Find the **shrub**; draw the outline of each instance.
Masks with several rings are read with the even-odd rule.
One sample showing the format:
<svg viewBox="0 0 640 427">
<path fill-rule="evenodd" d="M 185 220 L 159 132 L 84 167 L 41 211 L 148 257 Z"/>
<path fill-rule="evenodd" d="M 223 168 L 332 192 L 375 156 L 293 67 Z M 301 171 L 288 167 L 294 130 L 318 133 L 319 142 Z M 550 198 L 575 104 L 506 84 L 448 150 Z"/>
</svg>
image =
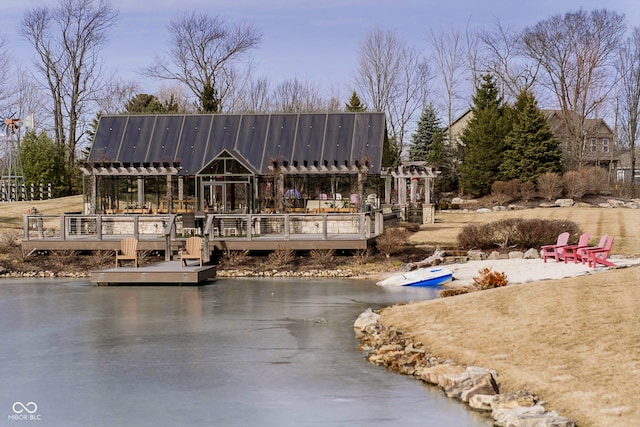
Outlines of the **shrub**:
<svg viewBox="0 0 640 427">
<path fill-rule="evenodd" d="M 495 181 L 491 186 L 491 194 L 495 200 L 498 205 L 504 205 L 511 200 L 509 193 L 509 182 L 501 181 Z"/>
<path fill-rule="evenodd" d="M 457 237 L 458 245 L 460 248 L 467 249 L 482 249 L 495 247 L 492 234 L 486 224 L 469 224 L 463 228 Z"/>
<path fill-rule="evenodd" d="M 91 252 L 89 264 L 95 268 L 102 268 L 107 265 L 111 264 L 115 258 L 115 250 L 95 250 Z"/>
<path fill-rule="evenodd" d="M 563 183 L 562 178 L 556 173 L 550 172 L 546 172 L 538 177 L 537 182 L 537 186 L 539 191 L 544 198 L 549 201 L 555 199 L 556 199 L 562 195 Z"/>
<path fill-rule="evenodd" d="M 399 250 L 403 246 L 407 243 L 409 234 L 405 228 L 387 228 L 382 235 L 378 236 L 376 243 L 376 249 L 388 258 Z"/>
<path fill-rule="evenodd" d="M 583 186 L 585 194 L 598 194 L 604 191 L 608 188 L 608 171 L 600 167 L 585 167 L 580 170 L 580 176 L 583 182 Z"/>
<path fill-rule="evenodd" d="M 532 200 L 535 194 L 535 186 L 533 182 L 529 181 L 526 181 L 520 184 L 520 192 L 522 200 L 526 201 L 527 202 Z"/>
<path fill-rule="evenodd" d="M 490 268 L 486 267 L 479 271 L 480 275 L 479 277 L 473 277 L 474 285 L 477 288 L 482 290 L 505 286 L 508 284 L 508 280 L 506 274 L 501 272 L 493 271 Z"/>
<path fill-rule="evenodd" d="M 223 256 L 222 261 L 225 266 L 236 267 L 242 265 L 247 259 L 249 255 L 249 250 L 231 250 L 225 249 Z"/>
<path fill-rule="evenodd" d="M 272 268 L 276 268 L 284 266 L 290 263 L 294 260 L 295 256 L 295 251 L 289 248 L 282 244 L 269 254 L 267 258 L 267 262 L 268 266 Z"/>
<path fill-rule="evenodd" d="M 578 171 L 569 171 L 564 174 L 563 178 L 565 191 L 568 197 L 575 199 L 579 199 L 583 197 L 585 193 L 585 183 L 583 175 Z"/>
<path fill-rule="evenodd" d="M 372 253 L 371 249 L 367 247 L 366 249 L 362 249 L 355 251 L 354 256 L 353 254 L 356 264 L 361 265 L 366 265 Z"/>
<path fill-rule="evenodd" d="M 331 249 L 314 249 L 310 251 L 309 255 L 314 264 L 322 266 L 331 262 L 335 254 L 335 251 Z"/>
<path fill-rule="evenodd" d="M 574 241 L 582 233 L 579 227 L 575 222 L 561 220 L 527 219 L 514 218 L 506 219 L 484 224 L 470 224 L 463 228 L 457 238 L 460 249 L 479 249 L 514 248 L 525 250 L 532 248 L 537 248 L 543 245 L 555 242 L 559 234 L 566 231 L 570 233 Z"/>
</svg>

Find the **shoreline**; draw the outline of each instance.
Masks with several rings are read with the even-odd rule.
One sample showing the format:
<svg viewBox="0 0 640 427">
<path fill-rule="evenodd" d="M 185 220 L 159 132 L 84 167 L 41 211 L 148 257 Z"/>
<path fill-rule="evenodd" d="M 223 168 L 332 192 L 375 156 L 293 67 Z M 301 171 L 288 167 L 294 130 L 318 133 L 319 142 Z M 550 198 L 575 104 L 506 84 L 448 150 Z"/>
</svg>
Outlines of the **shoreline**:
<svg viewBox="0 0 640 427">
<path fill-rule="evenodd" d="M 379 313 L 386 309 L 374 312 L 369 309 L 359 316 L 354 323 L 355 336 L 361 343 L 359 348 L 369 363 L 385 368 L 390 371 L 409 376 L 432 386 L 436 386 L 449 398 L 459 400 L 468 407 L 481 413 L 498 426 L 576 427 L 575 422 L 560 415 L 554 410 L 548 411 L 538 396 L 528 390 L 502 391 L 499 385 L 499 373 L 493 370 L 477 366 L 466 366 L 449 359 L 445 359 L 433 354 L 420 342 L 413 339 L 411 335 L 381 321 Z"/>
</svg>

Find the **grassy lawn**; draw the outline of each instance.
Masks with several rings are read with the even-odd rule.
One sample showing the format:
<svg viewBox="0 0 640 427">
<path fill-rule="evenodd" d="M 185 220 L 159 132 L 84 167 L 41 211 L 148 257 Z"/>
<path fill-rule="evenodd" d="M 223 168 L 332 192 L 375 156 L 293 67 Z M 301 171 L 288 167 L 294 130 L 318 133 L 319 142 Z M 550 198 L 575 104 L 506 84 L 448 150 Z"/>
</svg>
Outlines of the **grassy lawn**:
<svg viewBox="0 0 640 427">
<path fill-rule="evenodd" d="M 450 247 L 455 245 L 457 235 L 468 223 L 486 223 L 509 218 L 567 220 L 573 221 L 579 225 L 583 232 L 588 232 L 591 237 L 591 244 L 597 244 L 601 234 L 615 235 L 615 240 L 612 253 L 629 256 L 640 257 L 640 210 L 624 208 L 598 208 L 573 207 L 569 208 L 539 208 L 479 214 L 475 212 L 440 212 L 436 214 L 436 224 L 422 226 L 421 231 L 413 235 L 410 240 L 412 243 L 430 245 L 442 247 Z"/>
</svg>

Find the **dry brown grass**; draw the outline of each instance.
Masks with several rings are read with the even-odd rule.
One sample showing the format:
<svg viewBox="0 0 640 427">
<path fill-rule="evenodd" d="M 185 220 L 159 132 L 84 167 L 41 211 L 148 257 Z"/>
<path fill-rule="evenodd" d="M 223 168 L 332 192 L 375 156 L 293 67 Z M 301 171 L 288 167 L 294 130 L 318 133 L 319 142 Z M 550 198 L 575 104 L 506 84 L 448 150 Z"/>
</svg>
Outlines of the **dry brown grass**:
<svg viewBox="0 0 640 427">
<path fill-rule="evenodd" d="M 538 394 L 548 403 L 547 407 L 575 420 L 582 426 L 610 426 L 637 425 L 640 415 L 636 392 L 640 384 L 640 266 L 595 274 L 591 276 L 521 285 L 389 308 L 383 314 L 383 322 L 410 332 L 432 352 L 465 364 L 472 364 L 498 370 L 501 385 L 505 390 L 528 389 Z M 576 222 L 582 230 L 591 233 L 593 244 L 604 232 L 616 237 L 612 253 L 640 257 L 640 211 L 632 209 L 574 208 L 542 208 L 485 214 L 454 212 L 437 214 L 436 224 L 426 226 L 411 237 L 411 242 L 443 247 L 453 246 L 459 231 L 469 223 L 484 223 L 509 218 L 567 219 Z"/>
<path fill-rule="evenodd" d="M 507 390 L 527 389 L 536 393 L 548 403 L 547 407 L 575 420 L 582 426 L 610 426 L 637 425 L 640 415 L 636 392 L 640 386 L 640 266 L 595 274 L 590 276 L 512 286 L 442 299 L 391 307 L 382 312 L 382 321 L 407 331 L 433 353 L 464 363 L 498 370 L 500 386 Z"/>
<path fill-rule="evenodd" d="M 42 214 L 52 214 L 57 215 L 66 212 L 78 212 L 82 211 L 83 205 L 83 195 L 72 196 L 59 198 L 50 200 L 36 201 L 0 202 L 0 232 L 11 230 L 22 229 L 23 216 L 30 209 L 34 207 Z"/>
<path fill-rule="evenodd" d="M 421 231 L 415 234 L 410 238 L 410 242 L 418 244 L 427 244 L 442 247 L 452 246 L 456 241 L 457 236 L 463 227 L 471 223 L 485 223 L 510 218 L 565 220 L 576 222 L 584 232 L 589 232 L 591 236 L 591 243 L 596 244 L 601 234 L 615 235 L 615 242 L 611 253 L 640 257 L 640 210 L 623 208 L 597 208 L 573 207 L 571 208 L 540 208 L 479 214 L 474 212 L 441 212 L 436 215 L 436 223 L 431 225 L 423 226 Z"/>
</svg>

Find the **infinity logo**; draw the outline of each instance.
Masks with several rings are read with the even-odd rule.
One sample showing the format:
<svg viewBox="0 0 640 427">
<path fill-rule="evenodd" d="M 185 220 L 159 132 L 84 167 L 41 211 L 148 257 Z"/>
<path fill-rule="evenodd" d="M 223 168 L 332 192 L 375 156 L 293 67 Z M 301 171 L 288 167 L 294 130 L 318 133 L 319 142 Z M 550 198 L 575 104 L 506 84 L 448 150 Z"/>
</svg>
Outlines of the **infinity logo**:
<svg viewBox="0 0 640 427">
<path fill-rule="evenodd" d="M 12 406 L 12 411 L 13 409 L 14 413 L 19 414 L 25 411 L 30 414 L 34 414 L 37 410 L 38 408 L 36 403 L 34 402 L 29 402 L 25 404 L 21 402 L 15 402 Z"/>
</svg>

